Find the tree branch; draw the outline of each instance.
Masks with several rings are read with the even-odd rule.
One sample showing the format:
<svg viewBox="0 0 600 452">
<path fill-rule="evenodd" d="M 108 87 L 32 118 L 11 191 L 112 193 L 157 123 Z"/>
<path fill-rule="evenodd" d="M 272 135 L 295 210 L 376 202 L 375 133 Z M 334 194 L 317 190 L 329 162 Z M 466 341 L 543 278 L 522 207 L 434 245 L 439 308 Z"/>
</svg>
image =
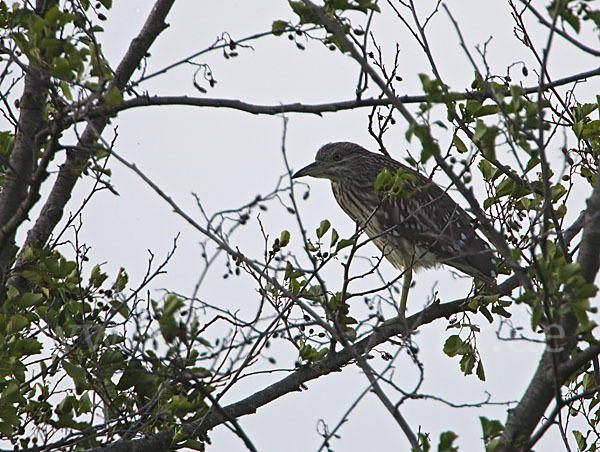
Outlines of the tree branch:
<svg viewBox="0 0 600 452">
<path fill-rule="evenodd" d="M 399 320 L 380 327 L 361 341 L 336 353 L 331 353 L 327 358 L 312 365 L 301 367 L 286 377 L 244 399 L 222 408 L 223 412 L 213 412 L 207 418 L 181 426 L 184 432 L 201 437 L 213 428 L 231 419 L 255 413 L 258 409 L 287 394 L 303 390 L 306 383 L 331 373 L 340 371 L 346 366 L 354 361 L 356 355 L 363 356 L 375 347 L 404 332 L 405 328 L 404 322 Z M 92 449 L 87 452 L 123 452 L 127 451 L 138 452 L 155 452 L 162 451 L 170 446 L 173 435 L 173 431 L 165 431 L 144 438 L 118 442 L 112 445 Z M 422 325 L 430 323 L 439 318 L 446 318 L 458 312 L 468 310 L 468 299 L 460 299 L 441 304 L 433 304 L 405 320 L 412 331 Z M 202 430 L 196 428 L 202 422 Z"/>
<path fill-rule="evenodd" d="M 559 28 L 555 27 L 554 32 L 559 35 L 579 49 L 594 56 L 600 56 L 600 50 L 597 50 L 583 44 L 575 39 L 564 31 Z M 533 13 L 539 21 L 540 23 L 549 28 L 553 28 L 553 24 L 549 22 L 544 18 L 542 14 L 537 11 L 532 5 L 530 1 L 520 0 L 524 5 L 526 9 Z"/>
<path fill-rule="evenodd" d="M 589 283 L 594 282 L 600 267 L 600 175 L 598 172 L 595 177 L 594 189 L 591 196 L 587 201 L 587 209 L 585 215 L 585 219 L 582 238 L 578 258 L 578 262 L 581 266 L 583 276 Z"/>
<path fill-rule="evenodd" d="M 510 451 L 527 442 L 555 395 L 555 378 L 560 386 L 567 380 L 572 373 L 599 353 L 596 346 L 585 352 L 580 353 L 573 358 L 560 364 L 558 375 L 554 375 L 552 371 L 552 360 L 557 352 L 550 349 L 546 350 L 542 356 L 535 374 L 519 403 L 509 414 L 503 435 L 501 439 L 505 451 Z M 577 261 L 581 266 L 582 275 L 590 283 L 594 282 L 600 265 L 600 178 L 597 173 L 593 192 L 587 202 L 587 208 L 580 249 Z M 563 329 L 566 339 L 560 351 L 561 356 L 568 356 L 576 343 L 571 337 L 577 325 L 576 320 L 570 315 L 563 318 L 559 326 Z"/>
<path fill-rule="evenodd" d="M 428 100 L 427 95 L 406 95 L 393 97 L 358 99 L 318 104 L 303 104 L 299 102 L 273 105 L 260 105 L 247 103 L 236 99 L 225 99 L 182 96 L 142 96 L 126 100 L 118 106 L 110 106 L 102 105 L 97 108 L 90 109 L 84 116 L 75 116 L 69 119 L 74 123 L 98 116 L 110 116 L 128 109 L 147 106 L 177 105 L 203 107 L 227 108 L 255 114 L 274 115 L 284 113 L 307 113 L 319 115 L 323 113 L 340 111 L 366 107 L 395 105 L 396 101 L 405 104 L 418 104 Z M 465 99 L 476 99 L 481 101 L 501 95 L 509 98 L 512 94 L 510 90 L 493 92 L 489 91 L 480 91 L 474 92 L 468 91 L 447 93 L 448 99 L 460 100 Z M 544 84 L 541 88 L 544 91 L 560 86 L 598 76 L 600 75 L 600 66 L 598 68 Z M 538 93 L 540 86 L 533 86 L 523 89 L 526 94 Z"/>
<path fill-rule="evenodd" d="M 42 133 L 48 88 L 47 83 L 47 77 L 42 70 L 30 63 L 26 72 L 24 84 L 24 90 L 19 103 L 20 112 L 13 149 L 10 155 L 7 172 L 0 196 L 0 225 L 4 226 L 17 215 L 22 203 L 26 199 L 35 166 L 37 154 L 46 134 Z M 0 249 L 0 274 L 5 271 L 12 254 L 11 249 L 13 244 L 15 228 L 10 227 L 2 241 Z M 43 2 L 39 0 L 36 5 L 37 13 L 42 16 L 56 1 Z"/>
<path fill-rule="evenodd" d="M 43 246 L 62 217 L 64 208 L 70 198 L 73 189 L 82 172 L 86 167 L 90 155 L 90 151 L 68 151 L 66 161 L 61 167 L 57 179 L 35 224 L 29 232 L 26 239 L 25 246 L 35 243 L 39 246 Z M 109 84 L 106 93 L 114 86 L 123 91 L 127 83 L 157 37 L 166 28 L 165 19 L 175 0 L 157 0 L 139 34 L 133 39 L 127 52 L 115 72 L 114 80 Z M 78 147 L 87 150 L 93 146 L 109 121 L 104 117 L 96 117 L 88 123 L 78 143 Z"/>
</svg>

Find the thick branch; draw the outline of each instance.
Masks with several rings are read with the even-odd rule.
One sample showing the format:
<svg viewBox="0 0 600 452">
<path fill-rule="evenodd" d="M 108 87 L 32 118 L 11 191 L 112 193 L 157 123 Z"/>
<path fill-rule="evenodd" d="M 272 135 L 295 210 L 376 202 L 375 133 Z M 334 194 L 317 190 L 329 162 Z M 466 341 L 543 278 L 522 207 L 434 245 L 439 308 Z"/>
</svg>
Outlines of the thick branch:
<svg viewBox="0 0 600 452">
<path fill-rule="evenodd" d="M 548 350 L 543 354 L 535 374 L 532 379 L 530 384 L 518 405 L 509 414 L 502 440 L 505 451 L 519 450 L 520 445 L 526 444 L 543 415 L 555 396 L 555 381 L 562 386 L 569 376 L 598 353 L 597 348 L 591 348 L 586 354 L 582 353 L 561 364 L 559 375 L 554 375 L 552 369 L 552 355 L 557 353 Z M 583 275 L 588 282 L 594 282 L 600 265 L 600 178 L 597 174 L 593 192 L 588 200 L 582 239 L 577 262 L 581 265 Z M 560 356 L 564 357 L 569 355 L 575 344 L 571 336 L 576 329 L 577 323 L 573 316 L 565 316 L 559 326 L 563 329 L 566 339 L 560 351 Z"/>
<path fill-rule="evenodd" d="M 306 383 L 333 372 L 341 371 L 343 367 L 353 362 L 356 355 L 363 356 L 375 347 L 404 332 L 405 328 L 405 323 L 399 320 L 377 329 L 363 340 L 336 353 L 331 354 L 325 359 L 311 366 L 305 366 L 298 369 L 288 376 L 242 400 L 221 408 L 226 415 L 216 411 L 211 413 L 208 418 L 181 426 L 183 430 L 190 435 L 201 437 L 214 427 L 228 421 L 228 419 L 255 413 L 260 408 L 287 394 L 303 390 Z M 118 442 L 110 446 L 93 449 L 89 452 L 157 452 L 166 450 L 171 443 L 173 431 L 165 431 L 145 438 Z M 406 319 L 407 324 L 412 331 L 420 326 L 430 323 L 439 318 L 446 318 L 454 314 L 468 309 L 468 299 L 461 299 L 446 303 L 430 305 L 422 311 Z M 202 430 L 196 430 L 201 422 Z"/>
<path fill-rule="evenodd" d="M 39 162 L 31 178 L 29 190 L 24 200 L 21 202 L 11 218 L 4 222 L 0 228 L 0 249 L 3 249 L 7 243 L 12 244 L 12 240 L 17 229 L 26 219 L 32 207 L 40 199 L 40 187 L 42 183 L 47 176 L 47 168 L 50 161 L 53 158 L 57 148 L 57 134 L 53 133 Z"/>
<path fill-rule="evenodd" d="M 70 197 L 76 182 L 87 165 L 90 153 L 80 150 L 68 152 L 66 162 L 62 165 L 55 184 L 35 224 L 28 234 L 25 245 L 35 243 L 39 246 L 45 244 L 53 230 L 62 217 L 64 208 Z M 114 81 L 109 85 L 108 90 L 115 86 L 122 91 L 134 72 L 156 38 L 166 28 L 165 19 L 175 0 L 157 0 L 141 31 L 132 41 L 126 54 L 115 72 Z M 104 117 L 97 117 L 89 122 L 80 139 L 78 147 L 85 149 L 90 149 L 102 132 L 109 121 Z"/>
<path fill-rule="evenodd" d="M 146 106 L 177 105 L 234 109 L 254 114 L 262 114 L 273 115 L 283 113 L 310 113 L 319 115 L 323 113 L 366 107 L 395 105 L 395 101 L 405 104 L 423 103 L 429 100 L 427 95 L 405 95 L 392 98 L 378 98 L 358 99 L 318 104 L 303 104 L 299 102 L 273 105 L 260 105 L 247 103 L 236 99 L 226 99 L 180 96 L 142 96 L 127 100 L 117 106 L 101 106 L 87 112 L 85 118 L 74 117 L 72 121 L 77 122 L 90 117 L 112 115 L 128 109 Z M 451 92 L 447 94 L 447 100 L 476 99 L 480 101 L 487 99 L 495 98 L 500 94 L 507 98 L 513 95 L 509 89 L 503 91 Z M 542 91 L 595 77 L 600 75 L 600 66 L 598 68 L 546 83 L 541 87 Z M 537 85 L 523 89 L 526 94 L 537 93 L 541 88 Z"/>
<path fill-rule="evenodd" d="M 0 194 L 0 225 L 5 225 L 17 212 L 21 204 L 26 198 L 35 163 L 37 151 L 40 147 L 42 138 L 39 134 L 44 121 L 44 110 L 47 88 L 38 74 L 34 75 L 30 73 L 25 78 L 25 85 L 23 94 L 20 100 L 20 114 L 14 147 L 9 159 L 8 170 L 3 188 Z M 3 243 L 2 251 L 0 255 L 0 269 L 6 265 L 7 254 L 5 249 L 11 247 L 13 241 L 11 232 L 11 237 L 6 237 Z"/>
<path fill-rule="evenodd" d="M 410 331 L 439 318 L 447 318 L 456 313 L 468 310 L 469 299 L 460 299 L 443 304 L 434 304 L 407 319 L 403 318 L 388 322 L 367 337 L 351 347 L 347 347 L 340 352 L 331 354 L 324 360 L 310 367 L 303 367 L 281 380 L 243 400 L 222 408 L 222 412 L 218 411 L 212 412 L 200 421 L 183 425 L 182 429 L 192 437 L 201 437 L 212 428 L 225 422 L 229 419 L 255 413 L 257 409 L 288 393 L 301 390 L 304 384 L 329 373 L 339 371 L 345 366 L 353 362 L 356 356 L 362 356 L 376 346 L 387 341 L 392 337 L 404 333 L 407 327 Z M 173 436 L 173 431 L 165 431 L 145 438 L 119 442 L 107 447 L 95 448 L 96 452 L 138 451 L 149 452 L 164 450 L 170 446 Z M 233 257 L 241 259 L 254 270 L 260 272 L 253 264 L 237 251 L 232 249 L 209 231 L 201 227 L 180 209 L 177 204 L 134 166 L 125 161 L 112 152 L 114 156 L 136 172 L 148 184 L 180 215 L 197 229 L 219 245 L 222 249 Z M 516 277 L 511 277 L 498 287 L 499 293 L 503 295 L 510 294 L 518 285 Z M 277 281 L 264 277 L 285 293 L 285 289 L 278 286 Z M 306 312 L 313 313 L 310 307 L 302 305 Z M 322 319 L 315 315 L 311 314 L 317 322 Z M 301 304 L 301 300 L 295 300 L 296 303 Z M 331 329 L 325 324 L 325 329 Z"/>
<path fill-rule="evenodd" d="M 8 169 L 0 196 L 0 225 L 4 226 L 17 214 L 23 202 L 26 198 L 32 178 L 38 151 L 42 145 L 45 135 L 39 133 L 43 128 L 44 122 L 45 106 L 48 88 L 47 75 L 31 62 L 25 74 L 24 90 L 19 103 L 20 112 L 14 144 L 8 163 Z M 10 229 L 0 244 L 0 272 L 4 271 L 11 254 L 10 249 L 12 248 L 15 227 Z M 39 15 L 43 16 L 48 9 L 57 2 L 53 1 L 45 2 L 38 1 L 36 10 Z"/>
<path fill-rule="evenodd" d="M 587 202 L 587 207 L 583 232 L 580 249 L 577 262 L 581 265 L 582 273 L 587 282 L 594 282 L 600 267 L 600 174 L 596 174 L 594 188 L 593 192 Z"/>
</svg>

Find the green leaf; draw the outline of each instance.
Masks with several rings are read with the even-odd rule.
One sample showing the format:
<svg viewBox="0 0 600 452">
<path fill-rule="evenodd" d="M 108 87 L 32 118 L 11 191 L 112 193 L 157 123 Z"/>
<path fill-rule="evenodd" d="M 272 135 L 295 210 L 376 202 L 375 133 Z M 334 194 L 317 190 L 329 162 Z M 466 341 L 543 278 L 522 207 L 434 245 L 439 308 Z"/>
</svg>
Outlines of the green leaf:
<svg viewBox="0 0 600 452">
<path fill-rule="evenodd" d="M 473 113 L 473 117 L 479 117 L 486 116 L 498 113 L 500 111 L 498 106 L 496 105 L 485 105 L 478 109 Z"/>
<path fill-rule="evenodd" d="M 574 429 L 572 433 L 576 441 L 577 445 L 579 451 L 583 451 L 587 449 L 587 441 L 585 436 L 580 432 Z"/>
<path fill-rule="evenodd" d="M 486 126 L 482 120 L 477 120 L 477 124 L 475 130 L 473 141 L 478 142 L 479 146 L 480 147 L 485 158 L 489 160 L 495 160 L 495 140 L 499 132 L 499 128 L 495 126 Z"/>
<path fill-rule="evenodd" d="M 443 432 L 440 436 L 440 440 L 438 448 L 438 452 L 454 452 L 458 451 L 458 447 L 455 447 L 453 443 L 458 437 L 455 432 L 450 431 L 446 431 L 448 432 Z"/>
<path fill-rule="evenodd" d="M 92 270 L 91 275 L 89 280 L 89 284 L 94 287 L 97 288 L 101 287 L 103 283 L 108 277 L 109 276 L 101 272 L 101 269 L 99 265 L 95 265 Z"/>
<path fill-rule="evenodd" d="M 345 248 L 349 246 L 353 246 L 355 244 L 355 240 L 349 239 L 341 239 L 338 243 L 336 247 L 336 253 Z"/>
<path fill-rule="evenodd" d="M 530 291 L 526 291 L 528 292 L 525 292 L 516 299 L 516 303 L 525 303 L 530 304 L 535 300 L 537 299 L 536 294 L 536 293 Z"/>
<path fill-rule="evenodd" d="M 589 283 L 584 285 L 577 291 L 576 296 L 577 298 L 584 299 L 591 298 L 595 296 L 598 291 L 598 289 L 593 283 Z"/>
<path fill-rule="evenodd" d="M 460 153 L 464 153 L 468 152 L 468 149 L 462 140 L 456 135 L 454 135 L 452 142 L 457 149 Z"/>
<path fill-rule="evenodd" d="M 135 390 L 139 395 L 146 396 L 155 396 L 157 392 L 161 380 L 158 376 L 151 373 L 146 372 L 142 369 L 142 373 L 136 376 L 135 386 Z"/>
<path fill-rule="evenodd" d="M 12 284 L 8 289 L 6 295 L 9 300 L 13 299 L 19 296 L 19 292 Z"/>
<path fill-rule="evenodd" d="M 596 386 L 595 380 L 593 375 L 586 373 L 583 378 L 583 387 L 585 391 L 589 391 L 593 390 Z"/>
<path fill-rule="evenodd" d="M 555 203 L 556 202 L 567 193 L 567 189 L 562 185 L 560 184 L 556 184 L 558 185 L 553 186 L 551 190 L 551 191 L 552 202 Z"/>
<path fill-rule="evenodd" d="M 320 20 L 317 15 L 312 12 L 311 8 L 307 6 L 301 1 L 295 1 L 289 0 L 289 3 L 293 10 L 299 17 L 301 24 L 309 23 L 316 24 L 320 24 Z"/>
<path fill-rule="evenodd" d="M 587 119 L 589 115 L 593 112 L 598 108 L 598 104 L 586 103 L 584 104 L 580 104 L 573 108 L 573 113 L 575 121 L 581 121 Z"/>
<path fill-rule="evenodd" d="M 290 235 L 289 231 L 285 230 L 283 232 L 282 230 L 279 240 L 279 247 L 282 248 L 288 245 L 290 241 Z"/>
<path fill-rule="evenodd" d="M 490 324 L 493 323 L 493 317 L 486 306 L 485 305 L 481 305 L 479 308 L 479 310 L 486 318 Z"/>
<path fill-rule="evenodd" d="M 319 351 L 318 351 L 311 345 L 301 341 L 300 344 L 299 354 L 300 358 L 306 361 L 314 362 L 318 361 L 322 359 L 329 353 L 329 349 L 325 347 Z"/>
<path fill-rule="evenodd" d="M 482 428 L 484 441 L 487 445 L 492 439 L 500 437 L 504 430 L 504 426 L 497 420 L 490 420 L 485 417 L 480 416 L 480 420 Z"/>
<path fill-rule="evenodd" d="M 559 16 L 573 28 L 576 33 L 580 33 L 581 20 L 564 4 L 562 8 L 559 12 Z M 554 12 L 556 11 L 555 2 L 553 2 L 548 8 L 550 14 L 554 17 Z"/>
<path fill-rule="evenodd" d="M 189 439 L 182 443 L 181 446 L 183 448 L 187 448 L 195 450 L 204 452 L 206 449 L 206 444 L 200 441 L 193 439 Z"/>
<path fill-rule="evenodd" d="M 503 179 L 498 185 L 496 191 L 496 195 L 497 197 L 501 197 L 509 195 L 512 193 L 515 187 L 515 183 L 512 179 L 507 177 L 508 178 Z"/>
<path fill-rule="evenodd" d="M 496 174 L 496 170 L 492 166 L 487 160 L 481 160 L 478 166 L 482 175 L 487 182 L 492 181 L 495 174 Z"/>
<path fill-rule="evenodd" d="M 326 219 L 322 220 L 319 227 L 316 231 L 317 236 L 320 240 L 321 239 L 329 229 L 331 225 L 331 223 Z"/>
<path fill-rule="evenodd" d="M 418 433 L 419 442 L 421 445 L 422 451 L 422 452 L 429 452 L 431 448 L 429 434 L 427 433 Z M 413 448 L 410 450 L 413 452 L 421 452 L 421 450 L 420 450 Z"/>
<path fill-rule="evenodd" d="M 393 175 L 389 172 L 387 168 L 384 168 L 377 176 L 374 184 L 374 188 L 375 192 L 385 191 L 392 187 L 393 180 Z"/>
<path fill-rule="evenodd" d="M 172 315 L 162 315 L 159 320 L 159 325 L 161 333 L 166 342 L 169 343 L 173 341 L 177 337 L 178 329 L 178 325 L 175 319 Z"/>
<path fill-rule="evenodd" d="M 120 350 L 116 349 L 109 349 L 104 352 L 100 358 L 99 363 L 101 368 L 105 368 L 110 367 L 114 368 L 117 367 L 123 367 L 125 363 L 124 355 Z"/>
<path fill-rule="evenodd" d="M 485 124 L 482 120 L 478 120 L 476 124 L 475 131 L 472 140 L 476 142 L 477 141 L 478 141 L 483 137 L 487 130 L 487 126 Z"/>
<path fill-rule="evenodd" d="M 334 34 L 328 34 L 324 41 L 327 44 L 332 44 L 337 48 L 344 53 L 350 52 L 344 41 Z M 335 48 L 331 49 L 335 51 Z"/>
<path fill-rule="evenodd" d="M 115 345 L 123 342 L 126 340 L 125 336 L 118 334 L 114 334 L 114 333 L 106 336 L 103 341 L 103 344 L 107 346 L 111 345 Z"/>
<path fill-rule="evenodd" d="M 5 405 L 0 407 L 0 418 L 4 420 L 2 424 L 6 423 L 7 425 L 11 425 L 16 426 L 20 424 L 20 419 L 17 413 L 17 408 L 11 405 Z"/>
<path fill-rule="evenodd" d="M 359 324 L 358 323 L 358 322 L 355 318 L 347 316 L 343 316 L 342 320 L 342 324 L 346 326 L 349 325 Z"/>
<path fill-rule="evenodd" d="M 312 243 L 309 238 L 308 242 L 307 247 L 307 249 L 308 251 L 313 252 L 313 253 L 318 251 L 320 249 Z"/>
<path fill-rule="evenodd" d="M 126 304 L 126 301 L 112 300 L 110 300 L 110 304 L 112 308 L 116 310 L 124 319 L 128 319 L 130 312 Z"/>
<path fill-rule="evenodd" d="M 184 305 L 183 301 L 178 297 L 172 294 L 171 294 L 166 298 L 159 320 L 159 325 L 161 333 L 166 342 L 171 342 L 176 338 L 179 331 L 179 326 L 174 316 Z"/>
<path fill-rule="evenodd" d="M 572 128 L 575 135 L 578 139 L 582 139 L 583 135 L 582 133 L 585 126 L 585 125 L 584 121 L 578 121 L 573 124 Z"/>
<path fill-rule="evenodd" d="M 6 334 L 13 334 L 18 332 L 25 328 L 29 327 L 30 323 L 26 317 L 16 314 L 18 315 L 13 315 L 9 317 L 9 321 L 6 327 Z"/>
<path fill-rule="evenodd" d="M 167 296 L 164 306 L 163 311 L 164 315 L 172 316 L 179 310 L 183 307 L 184 303 L 180 298 L 173 294 Z"/>
<path fill-rule="evenodd" d="M 12 437 L 14 432 L 13 431 L 13 425 L 17 425 L 17 423 L 13 424 L 9 422 L 0 422 L 0 433 L 1 433 L 6 437 Z M 2 418 L 3 414 L 6 409 L 9 409 L 13 407 L 7 407 L 5 408 L 0 408 L 0 418 Z"/>
<path fill-rule="evenodd" d="M 479 360 L 477 366 L 476 373 L 477 377 L 482 381 L 485 381 L 485 374 L 483 365 L 481 360 Z"/>
<path fill-rule="evenodd" d="M 339 235 L 335 228 L 332 229 L 331 238 L 330 247 L 333 247 L 337 242 L 339 238 Z"/>
<path fill-rule="evenodd" d="M 73 94 L 71 94 L 71 89 L 69 88 L 69 84 L 67 83 L 63 80 L 61 80 L 60 84 L 59 82 L 60 89 L 63 93 L 66 99 L 70 101 L 73 100 Z"/>
<path fill-rule="evenodd" d="M 501 316 L 505 318 L 509 318 L 513 315 L 512 314 L 505 310 L 504 307 L 503 307 L 499 305 L 496 305 L 492 307 L 492 312 Z"/>
<path fill-rule="evenodd" d="M 444 353 L 450 357 L 453 357 L 467 352 L 470 350 L 470 346 L 463 341 L 458 335 L 452 335 L 446 340 L 443 349 Z"/>
<path fill-rule="evenodd" d="M 105 100 L 106 100 L 106 104 L 110 106 L 118 106 L 122 104 L 123 102 L 123 97 L 121 91 L 115 86 L 113 86 L 108 92 L 106 95 Z"/>
<path fill-rule="evenodd" d="M 43 294 L 39 293 L 34 293 L 28 292 L 23 294 L 17 302 L 20 307 L 25 308 L 38 305 L 44 302 L 46 298 Z"/>
<path fill-rule="evenodd" d="M 85 370 L 78 366 L 73 364 L 66 360 L 64 360 L 62 364 L 64 369 L 77 385 L 85 383 L 86 379 L 86 374 Z"/>
<path fill-rule="evenodd" d="M 305 274 L 301 271 L 295 270 L 292 264 L 288 261 L 286 265 L 286 269 L 285 271 L 284 278 L 285 280 L 294 279 L 304 275 Z"/>
<path fill-rule="evenodd" d="M 71 80 L 73 76 L 72 69 L 70 64 L 68 60 L 63 57 L 58 57 L 53 60 L 53 62 L 51 70 L 53 74 L 59 77 L 64 79 Z"/>
<path fill-rule="evenodd" d="M 288 22 L 281 20 L 277 20 L 272 23 L 272 32 L 275 36 L 279 36 L 283 34 L 288 28 L 289 26 Z"/>
<path fill-rule="evenodd" d="M 319 361 L 325 358 L 329 352 L 329 348 L 326 347 L 317 352 L 313 359 L 314 363 L 315 362 Z"/>
<path fill-rule="evenodd" d="M 3 390 L 0 399 L 0 404 L 2 405 L 16 403 L 25 403 L 26 400 L 21 393 L 20 388 L 19 390 L 19 385 L 13 381 L 9 382 Z"/>
<path fill-rule="evenodd" d="M 122 292 L 125 288 L 128 282 L 128 276 L 123 267 L 121 267 L 119 271 L 115 282 L 112 287 L 114 291 L 118 293 Z"/>
<path fill-rule="evenodd" d="M 543 311 L 540 307 L 536 307 L 533 311 L 531 318 L 531 326 L 533 331 L 536 331 L 540 321 L 541 320 L 543 315 Z"/>
<path fill-rule="evenodd" d="M 474 366 L 475 366 L 476 358 L 475 354 L 471 352 L 470 352 L 463 355 L 460 361 L 460 365 L 461 369 L 465 375 L 469 375 L 472 374 Z"/>
<path fill-rule="evenodd" d="M 420 140 L 422 147 L 421 155 L 421 159 L 423 163 L 427 162 L 432 156 L 440 156 L 440 149 L 438 144 L 432 135 L 430 129 L 426 126 L 416 126 L 414 132 Z"/>
<path fill-rule="evenodd" d="M 525 173 L 527 173 L 540 164 L 540 159 L 537 157 L 531 157 L 527 164 L 525 171 Z"/>
<path fill-rule="evenodd" d="M 80 398 L 78 406 L 76 408 L 76 413 L 79 415 L 86 413 L 91 413 L 92 409 L 92 403 L 90 398 L 87 392 Z"/>
<path fill-rule="evenodd" d="M 574 276 L 580 273 L 581 267 L 579 263 L 569 263 L 560 268 L 559 269 L 559 278 L 561 282 L 566 282 Z"/>
<path fill-rule="evenodd" d="M 17 341 L 14 346 L 13 351 L 20 354 L 25 355 L 30 355 L 39 354 L 42 349 L 42 344 L 35 338 L 22 338 Z"/>
<path fill-rule="evenodd" d="M 138 376 L 143 372 L 142 364 L 136 359 L 130 360 L 116 386 L 116 389 L 121 391 L 126 390 L 132 387 L 136 384 Z"/>
<path fill-rule="evenodd" d="M 44 19 L 44 25 L 46 26 L 50 26 L 54 25 L 57 20 L 59 13 L 58 5 L 57 7 L 56 5 L 52 7 L 46 12 Z"/>
</svg>

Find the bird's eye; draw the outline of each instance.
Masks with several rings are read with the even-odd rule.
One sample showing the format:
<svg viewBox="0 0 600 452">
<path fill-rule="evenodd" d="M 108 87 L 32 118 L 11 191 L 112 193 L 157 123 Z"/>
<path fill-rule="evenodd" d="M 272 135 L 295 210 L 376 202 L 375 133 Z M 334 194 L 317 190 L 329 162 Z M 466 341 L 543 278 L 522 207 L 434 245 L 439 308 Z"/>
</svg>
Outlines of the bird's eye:
<svg viewBox="0 0 600 452">
<path fill-rule="evenodd" d="M 335 161 L 339 161 L 343 158 L 342 157 L 341 153 L 337 152 L 334 155 L 333 153 L 332 159 Z"/>
</svg>

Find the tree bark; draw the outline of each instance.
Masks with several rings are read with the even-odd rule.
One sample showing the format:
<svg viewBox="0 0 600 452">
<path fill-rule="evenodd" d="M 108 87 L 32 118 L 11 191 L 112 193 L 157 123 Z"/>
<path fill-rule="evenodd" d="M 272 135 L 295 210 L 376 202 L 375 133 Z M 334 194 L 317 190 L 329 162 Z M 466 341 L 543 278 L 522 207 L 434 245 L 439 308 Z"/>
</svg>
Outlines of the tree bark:
<svg viewBox="0 0 600 452">
<path fill-rule="evenodd" d="M 506 452 L 519 451 L 523 450 L 536 427 L 560 388 L 576 369 L 569 365 L 576 360 L 577 356 L 569 360 L 570 355 L 576 343 L 573 337 L 578 324 L 573 315 L 568 315 L 562 319 L 559 326 L 565 334 L 559 351 L 553 351 L 549 347 L 543 354 L 536 371 L 529 385 L 519 403 L 514 409 L 510 410 L 501 440 L 502 446 L 498 451 Z M 593 192 L 587 202 L 587 207 L 581 243 L 577 261 L 581 266 L 582 275 L 588 283 L 594 283 L 600 264 L 600 177 L 597 173 Z M 561 369 L 566 369 L 555 375 L 552 359 L 557 359 Z M 580 362 L 579 367 L 584 364 Z"/>
<path fill-rule="evenodd" d="M 40 133 L 45 123 L 44 117 L 45 107 L 49 87 L 47 74 L 30 61 L 25 77 L 23 93 L 19 101 L 19 116 L 13 149 L 8 160 L 8 169 L 0 196 L 0 227 L 5 225 L 16 215 L 19 208 L 27 196 L 36 162 L 38 152 L 44 141 L 46 135 Z M 14 230 L 0 242 L 0 276 L 6 272 L 14 255 Z M 36 5 L 36 13 L 42 17 L 52 5 L 56 5 L 56 0 L 37 0 Z"/>
</svg>

